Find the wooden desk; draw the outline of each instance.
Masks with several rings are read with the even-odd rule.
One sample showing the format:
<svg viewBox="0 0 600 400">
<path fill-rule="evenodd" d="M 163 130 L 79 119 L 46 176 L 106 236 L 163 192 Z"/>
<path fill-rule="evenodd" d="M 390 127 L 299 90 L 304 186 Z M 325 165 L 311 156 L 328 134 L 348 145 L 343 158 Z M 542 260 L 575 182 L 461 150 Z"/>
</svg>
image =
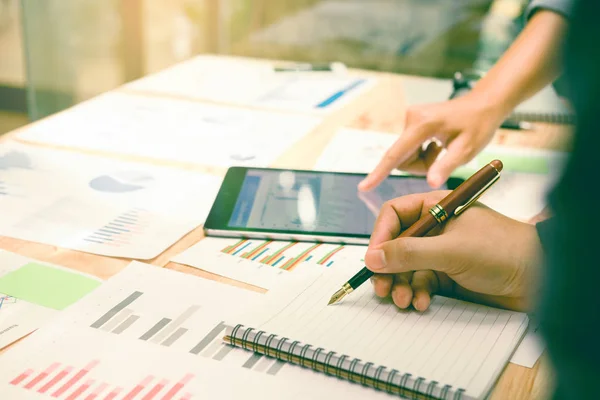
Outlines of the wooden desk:
<svg viewBox="0 0 600 400">
<path fill-rule="evenodd" d="M 378 130 L 393 133 L 400 133 L 403 125 L 405 106 L 402 96 L 402 76 L 383 73 L 360 72 L 378 77 L 378 83 L 374 88 L 342 109 L 325 118 L 323 123 L 277 160 L 272 166 L 286 168 L 311 168 L 315 163 L 321 151 L 334 135 L 337 128 L 344 127 Z M 44 261 L 58 264 L 104 278 L 108 278 L 118 272 L 128 264 L 130 260 L 104 257 L 0 236 L 0 248 Z M 493 392 L 492 399 L 538 399 L 548 397 L 549 387 L 551 383 L 548 359 L 542 358 L 532 370 L 512 364 L 507 367 Z M 561 149 L 565 147 L 570 134 L 561 126 L 541 125 L 533 132 L 499 131 L 494 140 L 498 144 L 553 149 Z M 198 227 L 158 257 L 147 262 L 151 264 L 258 291 L 264 290 L 196 269 L 170 262 L 169 259 L 203 238 L 202 228 Z M 224 170 L 180 164 L 160 162 L 136 158 L 135 160 L 159 164 L 172 164 L 182 168 L 202 171 L 215 174 L 224 174 Z M 8 140 L 15 137 L 16 131 L 1 139 Z M 109 157 L 124 158 L 108 154 L 98 153 Z"/>
</svg>

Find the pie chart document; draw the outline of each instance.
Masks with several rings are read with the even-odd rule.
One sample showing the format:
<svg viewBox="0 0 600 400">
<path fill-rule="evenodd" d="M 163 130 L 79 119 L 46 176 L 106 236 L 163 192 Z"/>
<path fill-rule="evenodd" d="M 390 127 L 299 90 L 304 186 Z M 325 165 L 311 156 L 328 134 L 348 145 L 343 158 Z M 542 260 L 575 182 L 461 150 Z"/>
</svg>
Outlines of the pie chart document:
<svg viewBox="0 0 600 400">
<path fill-rule="evenodd" d="M 19 138 L 28 141 L 165 160 L 220 167 L 239 166 L 268 167 L 298 141 L 313 130 L 322 121 L 319 117 L 288 114 L 205 104 L 192 101 L 113 92 L 99 96 L 52 117 L 34 124 L 21 132 Z"/>
<path fill-rule="evenodd" d="M 42 149 L 18 143 L 8 143 L 0 146 L 0 235 L 101 255 L 139 259 L 150 259 L 156 257 L 190 231 L 202 224 L 211 207 L 221 182 L 220 177 L 177 169 L 126 162 L 58 150 Z"/>
</svg>

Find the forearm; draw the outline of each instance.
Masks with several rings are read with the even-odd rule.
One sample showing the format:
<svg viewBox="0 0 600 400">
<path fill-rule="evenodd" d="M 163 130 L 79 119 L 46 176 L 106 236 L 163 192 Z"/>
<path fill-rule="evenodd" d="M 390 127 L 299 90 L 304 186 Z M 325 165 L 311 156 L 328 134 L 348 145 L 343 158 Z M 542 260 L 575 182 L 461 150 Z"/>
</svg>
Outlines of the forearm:
<svg viewBox="0 0 600 400">
<path fill-rule="evenodd" d="M 565 17 L 552 11 L 546 10 L 536 12 L 517 39 L 492 69 L 478 82 L 473 91 L 487 104 L 505 116 L 509 114 L 517 105 L 530 97 L 556 79 L 561 72 L 563 44 L 568 23 Z"/>
</svg>

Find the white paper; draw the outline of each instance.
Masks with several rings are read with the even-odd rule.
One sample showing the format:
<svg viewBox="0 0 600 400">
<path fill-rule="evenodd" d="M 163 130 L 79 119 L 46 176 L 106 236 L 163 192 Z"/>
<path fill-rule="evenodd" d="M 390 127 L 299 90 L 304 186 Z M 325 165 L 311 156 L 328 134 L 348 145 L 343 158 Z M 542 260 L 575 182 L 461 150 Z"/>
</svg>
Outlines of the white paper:
<svg viewBox="0 0 600 400">
<path fill-rule="evenodd" d="M 173 161 L 224 167 L 235 165 L 261 167 L 268 167 L 284 152 L 305 135 L 311 132 L 321 120 L 315 117 L 292 115 L 203 104 L 197 102 L 113 92 L 100 96 L 28 127 L 19 134 L 20 139 L 37 142 Z"/>
<path fill-rule="evenodd" d="M 150 75 L 124 86 L 129 89 L 145 92 L 175 95 L 193 99 L 201 99 L 230 104 L 247 105 L 273 109 L 307 112 L 317 114 L 326 114 L 339 108 L 374 85 L 375 79 L 342 73 L 326 72 L 274 72 L 272 64 L 266 61 L 252 60 L 233 57 L 202 55 L 155 74 Z"/>
<path fill-rule="evenodd" d="M 535 318 L 530 317 L 530 323 L 527 331 L 519 346 L 513 355 L 510 361 L 515 364 L 529 368 L 533 368 L 537 361 L 541 356 L 545 349 L 545 344 L 539 332 L 539 322 L 534 319 Z"/>
<path fill-rule="evenodd" d="M 153 259 L 190 231 L 204 222 L 220 185 L 221 178 L 204 174 L 82 155 L 11 143 L 0 146 L 0 235 L 102 255 L 143 259 Z"/>
<path fill-rule="evenodd" d="M 336 398 L 363 399 L 368 396 L 378 398 L 384 395 L 356 385 L 349 385 L 332 377 L 256 355 L 250 352 L 223 344 L 222 338 L 227 327 L 223 322 L 243 306 L 252 306 L 261 295 L 253 292 L 165 269 L 134 262 L 86 297 L 62 313 L 56 320 L 4 354 L 0 366 L 0 392 L 13 400 L 36 398 L 36 393 L 49 385 L 64 368 L 72 367 L 72 371 L 64 378 L 45 391 L 46 396 L 52 395 L 87 366 L 88 373 L 58 397 L 63 399 L 72 394 L 83 384 L 90 383 L 82 392 L 82 398 L 96 391 L 101 399 L 117 388 L 121 388 L 118 399 L 122 399 L 141 382 L 143 387 L 136 398 L 143 398 L 157 388 L 156 398 L 165 398 L 178 382 L 185 381 L 174 399 L 236 398 L 293 399 L 314 398 L 321 399 Z M 28 371 L 28 377 L 15 384 L 9 383 Z M 39 373 L 49 370 L 48 375 L 34 382 Z"/>
<path fill-rule="evenodd" d="M 266 289 L 274 288 L 281 284 L 283 280 L 300 266 L 309 265 L 325 268 L 342 268 L 348 272 L 349 277 L 363 266 L 363 258 L 366 251 L 366 246 L 302 242 L 277 241 L 254 239 L 238 239 L 216 238 L 211 237 L 202 240 L 182 253 L 173 257 L 171 261 L 197 268 Z"/>
<path fill-rule="evenodd" d="M 373 131 L 360 130 L 354 129 L 340 129 L 324 149 L 314 168 L 316 170 L 343 172 L 364 173 L 368 173 L 372 172 L 381 160 L 385 153 L 399 137 L 398 135 Z M 405 174 L 401 171 L 395 170 L 391 174 L 398 175 Z"/>
<path fill-rule="evenodd" d="M 0 350 L 34 331 L 48 322 L 57 315 L 58 311 L 39 305 L 35 304 L 0 293 Z M 0 277 L 19 268 L 24 265 L 33 262 L 50 266 L 61 269 L 61 267 L 45 263 L 5 251 L 0 251 Z M 83 274 L 88 277 L 98 280 L 98 278 Z M 80 274 L 79 272 L 72 270 L 68 272 Z"/>
</svg>

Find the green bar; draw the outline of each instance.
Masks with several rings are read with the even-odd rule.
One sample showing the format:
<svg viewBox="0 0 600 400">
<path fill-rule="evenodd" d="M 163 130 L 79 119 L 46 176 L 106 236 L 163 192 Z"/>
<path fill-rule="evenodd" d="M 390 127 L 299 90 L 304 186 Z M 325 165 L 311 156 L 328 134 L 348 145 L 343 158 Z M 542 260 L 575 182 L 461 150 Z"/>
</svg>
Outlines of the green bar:
<svg viewBox="0 0 600 400">
<path fill-rule="evenodd" d="M 509 172 L 531 173 L 542 174 L 548 174 L 550 169 L 549 163 L 547 158 L 542 156 L 521 155 L 501 153 L 497 154 L 490 152 L 484 152 L 477 157 L 477 162 L 481 167 L 495 159 L 501 160 L 504 166 L 503 170 Z"/>
<path fill-rule="evenodd" d="M 20 268 L 0 277 L 0 292 L 31 303 L 58 310 L 62 310 L 75 302 L 99 286 L 102 282 L 83 275 L 46 265 L 34 263 L 28 263 Z"/>
<path fill-rule="evenodd" d="M 317 243 L 306 250 L 299 255 L 295 258 L 287 262 L 287 263 L 281 268 L 286 270 L 292 266 L 300 259 L 313 250 L 317 247 L 321 245 L 320 243 Z"/>
</svg>

